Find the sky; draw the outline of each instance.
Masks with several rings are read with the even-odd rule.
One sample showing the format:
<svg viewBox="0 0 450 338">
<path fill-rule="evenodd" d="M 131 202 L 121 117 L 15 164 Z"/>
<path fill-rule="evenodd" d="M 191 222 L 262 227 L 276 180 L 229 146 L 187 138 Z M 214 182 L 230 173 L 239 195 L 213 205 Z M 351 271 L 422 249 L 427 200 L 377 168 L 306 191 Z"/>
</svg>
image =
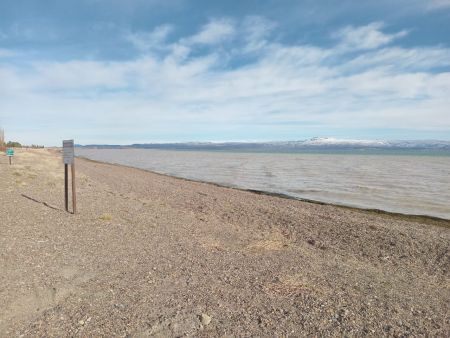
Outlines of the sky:
<svg viewBox="0 0 450 338">
<path fill-rule="evenodd" d="M 0 127 L 5 129 L 5 138 L 27 144 L 60 145 L 63 139 L 73 139 L 80 144 L 124 144 L 156 142 L 301 140 L 313 137 L 328 137 L 358 139 L 431 139 L 450 140 L 450 0 L 332 0 L 328 1 L 298 0 L 127 0 L 39 0 L 0 0 Z"/>
</svg>

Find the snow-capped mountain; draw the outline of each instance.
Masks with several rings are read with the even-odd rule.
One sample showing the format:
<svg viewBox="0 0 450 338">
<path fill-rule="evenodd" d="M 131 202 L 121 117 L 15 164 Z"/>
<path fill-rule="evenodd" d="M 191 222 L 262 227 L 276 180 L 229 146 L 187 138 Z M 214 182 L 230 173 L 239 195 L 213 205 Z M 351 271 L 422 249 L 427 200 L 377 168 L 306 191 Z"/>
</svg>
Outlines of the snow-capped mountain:
<svg viewBox="0 0 450 338">
<path fill-rule="evenodd" d="M 322 138 L 313 138 L 308 140 L 293 142 L 299 146 L 318 146 L 331 147 L 329 146 L 338 147 L 355 147 L 362 148 L 366 147 L 375 148 L 422 148 L 426 149 L 433 148 L 450 148 L 450 141 L 428 140 L 375 140 L 353 139 Z"/>
<path fill-rule="evenodd" d="M 348 139 L 326 138 L 314 138 L 304 141 L 299 141 L 304 145 L 312 145 L 316 146 L 327 145 L 339 145 L 343 146 L 348 145 L 353 146 L 357 145 L 362 146 L 383 146 L 387 145 L 387 141 L 373 140 Z"/>
<path fill-rule="evenodd" d="M 450 141 L 428 140 L 375 140 L 353 139 L 321 138 L 316 137 L 307 140 L 291 141 L 257 142 L 198 142 L 176 143 L 155 143 L 124 145 L 88 145 L 84 147 L 107 148 L 129 148 L 191 150 L 235 150 L 258 151 L 291 151 L 313 149 L 378 149 L 434 150 L 441 150 L 450 152 Z"/>
</svg>

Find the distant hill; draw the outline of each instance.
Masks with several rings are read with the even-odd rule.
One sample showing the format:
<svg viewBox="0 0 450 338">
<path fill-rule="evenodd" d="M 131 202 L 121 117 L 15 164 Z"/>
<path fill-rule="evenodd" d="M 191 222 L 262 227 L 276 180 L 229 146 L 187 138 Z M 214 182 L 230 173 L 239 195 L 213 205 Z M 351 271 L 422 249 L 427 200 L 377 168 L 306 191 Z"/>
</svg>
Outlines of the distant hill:
<svg viewBox="0 0 450 338">
<path fill-rule="evenodd" d="M 389 149 L 396 150 L 431 150 L 450 151 L 450 141 L 428 140 L 410 140 L 406 141 L 400 140 L 369 140 L 347 139 L 325 138 L 313 138 L 308 140 L 290 141 L 260 142 L 198 142 L 176 143 L 156 143 L 121 145 L 108 145 L 104 144 L 76 145 L 78 147 L 108 149 L 119 149 L 124 148 L 147 149 L 176 150 L 211 150 L 230 151 L 234 150 L 249 151 L 282 151 L 289 152 L 313 150 L 347 150 L 358 149 L 385 150 Z"/>
</svg>

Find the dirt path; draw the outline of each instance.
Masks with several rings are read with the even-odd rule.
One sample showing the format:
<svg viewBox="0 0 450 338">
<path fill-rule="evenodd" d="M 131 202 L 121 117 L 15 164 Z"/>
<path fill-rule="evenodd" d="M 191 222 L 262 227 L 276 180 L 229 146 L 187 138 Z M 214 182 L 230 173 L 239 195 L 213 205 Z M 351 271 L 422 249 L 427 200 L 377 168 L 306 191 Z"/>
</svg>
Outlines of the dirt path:
<svg viewBox="0 0 450 338">
<path fill-rule="evenodd" d="M 428 222 L 331 206 L 289 200 L 182 180 L 124 167 L 77 160 L 79 214 L 73 216 L 63 211 L 63 170 L 60 158 L 56 151 L 18 151 L 13 166 L 7 165 L 7 157 L 0 155 L 0 336 L 133 336 L 326 336 L 450 336 L 448 306 L 450 298 L 449 265 L 450 222 Z"/>
</svg>

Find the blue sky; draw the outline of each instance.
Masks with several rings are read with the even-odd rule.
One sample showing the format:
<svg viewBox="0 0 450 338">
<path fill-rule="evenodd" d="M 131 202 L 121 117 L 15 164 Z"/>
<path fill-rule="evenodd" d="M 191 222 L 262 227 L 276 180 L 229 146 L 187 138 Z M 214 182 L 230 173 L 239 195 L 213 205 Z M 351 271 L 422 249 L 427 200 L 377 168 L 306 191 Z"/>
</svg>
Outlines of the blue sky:
<svg viewBox="0 0 450 338">
<path fill-rule="evenodd" d="M 326 137 L 372 139 L 450 139 L 450 0 L 379 0 L 375 1 L 249 0 L 234 1 L 142 0 L 15 1 L 0 0 L 0 126 L 4 128 L 7 140 L 58 146 L 64 138 L 74 138 L 78 144 L 107 143 L 122 144 L 148 142 L 193 141 L 298 140 L 317 136 Z"/>
</svg>

